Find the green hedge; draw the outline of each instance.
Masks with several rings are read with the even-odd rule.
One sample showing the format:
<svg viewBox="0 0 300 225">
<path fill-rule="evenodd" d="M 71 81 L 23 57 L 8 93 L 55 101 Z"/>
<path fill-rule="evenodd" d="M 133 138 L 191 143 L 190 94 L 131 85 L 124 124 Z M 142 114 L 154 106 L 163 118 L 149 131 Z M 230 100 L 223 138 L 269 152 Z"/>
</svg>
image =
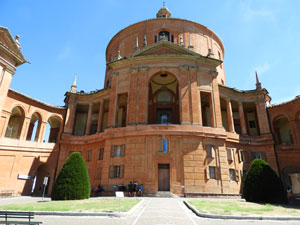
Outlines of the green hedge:
<svg viewBox="0 0 300 225">
<path fill-rule="evenodd" d="M 68 157 L 59 174 L 54 184 L 51 196 L 51 200 L 69 200 L 86 199 L 90 197 L 90 186 L 88 172 L 85 162 L 79 152 L 74 152 Z"/>
<path fill-rule="evenodd" d="M 246 200 L 250 202 L 267 203 L 287 203 L 287 196 L 280 179 L 270 166 L 264 160 L 260 159 L 255 159 L 252 163 L 250 168 L 246 175 L 245 180 L 243 191 L 243 195 Z"/>
</svg>

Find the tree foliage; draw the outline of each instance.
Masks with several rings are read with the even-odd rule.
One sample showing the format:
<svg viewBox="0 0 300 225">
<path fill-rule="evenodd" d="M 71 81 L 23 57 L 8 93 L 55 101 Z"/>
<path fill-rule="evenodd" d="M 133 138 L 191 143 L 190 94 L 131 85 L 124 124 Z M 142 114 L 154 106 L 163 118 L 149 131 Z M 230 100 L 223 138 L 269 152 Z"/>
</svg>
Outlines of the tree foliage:
<svg viewBox="0 0 300 225">
<path fill-rule="evenodd" d="M 74 152 L 68 157 L 61 170 L 54 184 L 51 196 L 51 200 L 73 200 L 84 199 L 89 198 L 90 194 L 90 184 L 89 180 L 88 171 L 84 160 L 79 152 Z"/>
<path fill-rule="evenodd" d="M 252 202 L 269 203 L 287 203 L 287 197 L 280 179 L 271 167 L 264 160 L 260 159 L 255 159 L 252 163 L 250 168 L 245 178 L 244 186 L 243 191 L 243 195 L 246 201 Z"/>
</svg>

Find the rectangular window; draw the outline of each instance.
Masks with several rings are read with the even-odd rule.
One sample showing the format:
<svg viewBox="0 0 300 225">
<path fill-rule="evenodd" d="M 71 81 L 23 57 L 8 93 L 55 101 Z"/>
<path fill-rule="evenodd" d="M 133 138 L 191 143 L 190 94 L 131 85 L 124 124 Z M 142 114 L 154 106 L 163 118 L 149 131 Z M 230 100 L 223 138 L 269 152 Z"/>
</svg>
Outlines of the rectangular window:
<svg viewBox="0 0 300 225">
<path fill-rule="evenodd" d="M 111 157 L 124 157 L 125 153 L 125 146 L 124 144 L 122 145 L 112 145 L 111 148 Z"/>
<path fill-rule="evenodd" d="M 122 178 L 124 173 L 124 166 L 122 165 L 113 165 L 111 166 L 110 167 L 110 172 L 109 174 L 110 178 Z"/>
<path fill-rule="evenodd" d="M 159 152 L 166 153 L 168 152 L 168 140 L 166 139 L 160 139 L 160 145 Z"/>
<path fill-rule="evenodd" d="M 97 180 L 101 180 L 101 178 L 102 168 L 97 168 L 96 170 L 95 179 Z"/>
<path fill-rule="evenodd" d="M 216 154 L 215 146 L 211 145 L 206 145 L 207 157 L 207 158 L 211 158 L 214 159 Z"/>
<path fill-rule="evenodd" d="M 98 160 L 103 160 L 104 148 L 100 148 L 99 150 L 98 148 Z"/>
<path fill-rule="evenodd" d="M 235 179 L 235 170 L 233 169 L 229 169 L 229 173 L 230 181 L 234 181 Z"/>
<path fill-rule="evenodd" d="M 88 150 L 87 159 L 87 160 L 89 163 L 92 159 L 92 150 Z"/>
<path fill-rule="evenodd" d="M 207 172 L 206 170 L 207 174 L 207 179 L 216 179 L 215 167 L 209 166 L 207 168 Z"/>
</svg>

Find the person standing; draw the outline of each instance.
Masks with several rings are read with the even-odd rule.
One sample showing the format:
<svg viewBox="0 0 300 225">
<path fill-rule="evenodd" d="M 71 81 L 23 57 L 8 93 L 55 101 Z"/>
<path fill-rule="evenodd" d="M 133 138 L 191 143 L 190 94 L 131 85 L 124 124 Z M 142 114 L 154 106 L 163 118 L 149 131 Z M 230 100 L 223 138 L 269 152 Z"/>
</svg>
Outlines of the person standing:
<svg viewBox="0 0 300 225">
<path fill-rule="evenodd" d="M 128 185 L 128 193 L 129 197 L 132 197 L 133 195 L 133 183 L 130 181 Z"/>
</svg>

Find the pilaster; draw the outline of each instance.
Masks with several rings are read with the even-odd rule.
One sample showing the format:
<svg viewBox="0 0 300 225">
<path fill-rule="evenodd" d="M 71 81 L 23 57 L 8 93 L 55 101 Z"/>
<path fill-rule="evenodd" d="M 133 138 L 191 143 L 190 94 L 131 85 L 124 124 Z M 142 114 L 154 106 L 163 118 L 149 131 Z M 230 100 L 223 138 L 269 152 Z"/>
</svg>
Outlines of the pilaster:
<svg viewBox="0 0 300 225">
<path fill-rule="evenodd" d="M 181 113 L 180 112 L 181 117 L 181 124 L 191 124 L 190 111 L 190 96 L 189 79 L 189 75 L 188 66 L 179 66 L 181 83 L 180 97 L 181 101 L 181 109 L 180 107 Z"/>
<path fill-rule="evenodd" d="M 137 94 L 137 82 L 138 68 L 131 68 L 130 71 L 130 79 L 129 77 L 130 83 L 128 98 L 128 118 L 127 125 L 135 125 L 136 123 L 136 112 Z"/>
<path fill-rule="evenodd" d="M 115 127 L 116 121 L 116 112 L 117 98 L 117 94 L 118 76 L 119 72 L 115 72 L 111 74 L 112 78 L 111 85 L 110 102 L 109 106 L 108 123 L 108 127 Z"/>
<path fill-rule="evenodd" d="M 91 103 L 89 103 L 89 107 L 88 111 L 87 122 L 85 131 L 85 135 L 89 135 L 90 131 L 91 124 L 92 120 L 93 104 Z"/>
<path fill-rule="evenodd" d="M 102 98 L 100 101 L 99 111 L 98 118 L 97 128 L 97 132 L 101 132 L 102 123 L 103 115 L 104 100 Z"/>
<path fill-rule="evenodd" d="M 141 124 L 146 124 L 147 122 L 147 96 L 148 98 L 147 92 L 148 94 L 147 87 L 147 72 L 149 68 L 147 67 L 139 67 L 138 70 L 138 80 L 139 80 L 138 84 L 139 88 L 138 95 L 138 123 Z"/>
<path fill-rule="evenodd" d="M 190 79 L 191 97 L 191 107 L 192 119 L 192 123 L 198 125 L 202 125 L 202 121 L 201 106 L 200 92 L 198 89 L 197 74 L 198 68 L 196 67 L 189 67 L 190 73 Z"/>
</svg>

